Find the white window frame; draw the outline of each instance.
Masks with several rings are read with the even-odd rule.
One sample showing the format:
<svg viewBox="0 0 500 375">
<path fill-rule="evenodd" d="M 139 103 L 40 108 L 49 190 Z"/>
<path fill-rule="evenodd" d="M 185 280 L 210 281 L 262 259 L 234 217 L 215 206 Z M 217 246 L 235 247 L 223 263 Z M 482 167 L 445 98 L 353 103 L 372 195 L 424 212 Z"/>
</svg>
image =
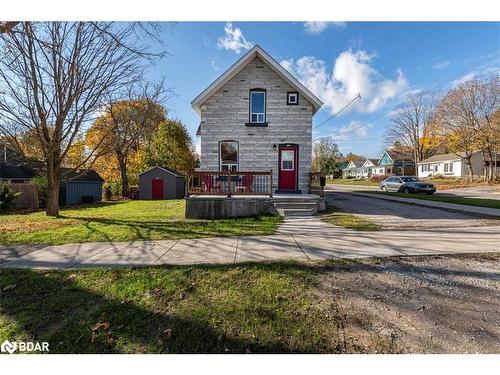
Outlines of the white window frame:
<svg viewBox="0 0 500 375">
<path fill-rule="evenodd" d="M 228 166 L 227 172 L 228 171 L 238 171 L 239 159 L 239 142 L 235 141 L 229 141 L 231 140 L 227 141 L 220 141 L 219 144 L 219 169 L 220 171 L 224 171 L 223 169 L 223 165 L 224 165 Z M 236 156 L 236 163 L 225 163 L 223 164 L 222 159 L 222 151 L 221 153 L 223 143 L 235 143 L 237 147 L 236 146 L 237 151 Z M 233 170 L 232 166 L 233 167 L 234 165 L 235 169 Z"/>
<path fill-rule="evenodd" d="M 258 124 L 267 122 L 266 121 L 266 96 L 267 94 L 265 90 L 253 89 L 254 90 L 250 90 L 250 123 L 258 123 Z M 264 97 L 264 105 L 263 112 L 253 112 L 253 103 L 252 96 L 255 94 L 262 94 Z M 253 117 L 254 113 L 256 116 L 256 121 L 253 121 Z M 259 116 L 262 116 L 262 121 L 259 121 Z"/>
<path fill-rule="evenodd" d="M 281 150 L 281 170 L 284 171 L 295 171 L 295 151 L 293 150 Z M 292 155 L 292 160 L 291 158 L 292 166 L 291 168 L 284 168 L 283 166 L 283 162 L 286 161 L 291 161 L 289 160 L 284 160 L 283 155 L 284 152 L 290 152 Z"/>
<path fill-rule="evenodd" d="M 287 105 L 298 105 L 298 101 L 299 97 L 298 92 L 288 92 L 287 95 Z M 295 98 L 294 101 L 291 101 L 292 96 L 293 97 Z"/>
</svg>

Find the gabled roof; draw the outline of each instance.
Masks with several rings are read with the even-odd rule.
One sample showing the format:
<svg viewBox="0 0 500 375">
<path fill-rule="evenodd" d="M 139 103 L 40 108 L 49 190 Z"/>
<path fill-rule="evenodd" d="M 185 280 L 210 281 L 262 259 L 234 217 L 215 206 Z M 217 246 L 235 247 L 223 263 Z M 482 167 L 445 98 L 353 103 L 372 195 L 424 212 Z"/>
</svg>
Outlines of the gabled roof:
<svg viewBox="0 0 500 375">
<path fill-rule="evenodd" d="M 345 169 L 362 168 L 365 161 L 364 159 L 360 159 L 358 160 L 351 160 L 348 165 Z"/>
<path fill-rule="evenodd" d="M 265 64 L 300 93 L 312 104 L 314 109 L 313 113 L 317 112 L 324 103 L 303 85 L 291 74 L 259 46 L 256 45 L 251 49 L 237 61 L 191 102 L 192 107 L 199 115 L 201 105 L 212 95 L 235 76 L 256 57 L 260 58 Z"/>
<path fill-rule="evenodd" d="M 93 170 L 80 169 L 64 168 L 60 168 L 60 175 L 63 182 L 104 182 L 103 178 L 99 175 L 97 171 Z"/>
<path fill-rule="evenodd" d="M 390 151 L 385 150 L 384 152 L 377 162 L 377 165 L 388 165 L 393 164 L 395 160 L 394 159 L 389 152 Z M 392 163 L 388 164 L 382 164 L 382 159 L 383 159 L 385 155 L 389 155 L 388 156 L 392 161 Z"/>
<path fill-rule="evenodd" d="M 35 171 L 30 167 L 26 165 L 21 164 L 17 165 L 2 162 L 0 165 L 0 178 L 7 179 L 30 179 L 35 177 L 36 175 Z"/>
<path fill-rule="evenodd" d="M 422 163 L 438 162 L 445 161 L 457 160 L 461 160 L 463 156 L 463 154 L 457 153 L 459 154 L 453 153 L 448 153 L 446 154 L 441 154 L 432 156 L 419 162 L 419 164 Z"/>
<path fill-rule="evenodd" d="M 180 173 L 174 170 L 167 167 L 155 166 L 154 166 L 143 172 L 138 175 L 141 175 L 155 169 L 160 169 L 177 177 L 182 177 L 184 176 Z"/>
<path fill-rule="evenodd" d="M 363 166 L 371 166 L 369 165 L 367 164 L 369 163 L 373 166 L 377 166 L 378 164 L 378 160 L 376 159 L 367 158 L 364 163 Z"/>
<path fill-rule="evenodd" d="M 347 161 L 343 161 L 345 162 L 341 162 L 337 163 L 335 170 L 341 170 L 347 168 L 347 167 L 349 164 L 349 162 Z"/>
</svg>

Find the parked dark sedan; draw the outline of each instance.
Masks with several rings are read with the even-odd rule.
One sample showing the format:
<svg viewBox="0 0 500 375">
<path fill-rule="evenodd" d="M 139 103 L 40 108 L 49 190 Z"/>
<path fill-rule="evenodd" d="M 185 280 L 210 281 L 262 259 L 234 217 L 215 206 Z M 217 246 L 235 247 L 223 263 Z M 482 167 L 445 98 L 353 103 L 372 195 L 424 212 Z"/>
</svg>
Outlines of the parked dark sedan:
<svg viewBox="0 0 500 375">
<path fill-rule="evenodd" d="M 386 179 L 380 182 L 380 189 L 384 191 L 410 193 L 424 193 L 429 195 L 433 194 L 436 190 L 435 186 L 430 183 L 420 181 L 418 178 L 409 176 L 394 176 Z"/>
</svg>

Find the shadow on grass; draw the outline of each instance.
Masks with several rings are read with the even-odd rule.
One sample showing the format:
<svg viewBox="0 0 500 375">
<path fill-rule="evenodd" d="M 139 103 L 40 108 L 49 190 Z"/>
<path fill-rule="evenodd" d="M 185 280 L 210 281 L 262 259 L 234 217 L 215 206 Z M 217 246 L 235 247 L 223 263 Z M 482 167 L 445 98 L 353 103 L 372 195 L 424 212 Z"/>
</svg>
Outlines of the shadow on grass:
<svg viewBox="0 0 500 375">
<path fill-rule="evenodd" d="M 125 352 L 142 353 L 283 353 L 292 351 L 286 344 L 277 339 L 274 343 L 261 344 L 257 338 L 253 339 L 243 338 L 236 333 L 230 337 L 227 333 L 214 327 L 211 323 L 204 319 L 169 312 L 169 308 L 178 298 L 179 293 L 189 293 L 188 284 L 182 285 L 171 295 L 158 297 L 159 303 L 148 306 L 126 300 L 115 299 L 83 287 L 72 281 L 71 272 L 43 272 L 28 270 L 2 272 L 5 279 L 15 283 L 16 287 L 0 299 L 0 314 L 13 320 L 20 331 L 9 334 L 3 339 L 16 340 L 36 340 L 49 342 L 51 353 L 116 353 Z M 314 352 L 315 348 L 304 346 L 302 351 Z M 269 314 L 272 320 L 272 311 L 261 310 L 263 314 Z"/>
</svg>

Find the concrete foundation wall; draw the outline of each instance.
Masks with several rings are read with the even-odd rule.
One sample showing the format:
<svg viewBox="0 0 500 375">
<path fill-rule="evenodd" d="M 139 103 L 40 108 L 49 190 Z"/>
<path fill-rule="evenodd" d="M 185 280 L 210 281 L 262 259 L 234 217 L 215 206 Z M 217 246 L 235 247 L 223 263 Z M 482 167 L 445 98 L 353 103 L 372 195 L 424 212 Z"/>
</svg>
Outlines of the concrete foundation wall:
<svg viewBox="0 0 500 375">
<path fill-rule="evenodd" d="M 196 219 L 219 219 L 256 216 L 265 214 L 278 213 L 273 205 L 271 198 L 267 199 L 259 198 L 254 199 L 250 198 L 241 199 L 221 198 L 210 197 L 204 198 L 198 197 L 194 198 L 186 197 L 186 210 L 185 217 Z"/>
</svg>

